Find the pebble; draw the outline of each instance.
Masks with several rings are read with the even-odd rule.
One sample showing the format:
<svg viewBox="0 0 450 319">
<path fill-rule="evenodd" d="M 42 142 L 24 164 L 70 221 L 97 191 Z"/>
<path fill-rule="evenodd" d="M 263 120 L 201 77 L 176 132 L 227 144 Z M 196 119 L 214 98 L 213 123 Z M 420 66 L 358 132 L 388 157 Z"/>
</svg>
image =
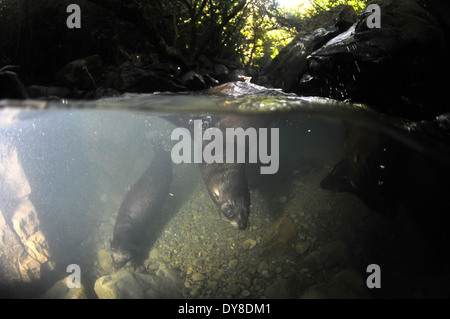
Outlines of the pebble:
<svg viewBox="0 0 450 319">
<path fill-rule="evenodd" d="M 202 273 L 196 272 L 198 273 L 194 273 L 192 277 L 192 280 L 195 281 L 201 281 L 205 279 L 205 275 L 202 274 Z"/>
<path fill-rule="evenodd" d="M 295 247 L 296 252 L 299 254 L 303 254 L 309 249 L 310 245 L 310 243 L 306 241 L 305 241 L 298 243 Z"/>
<path fill-rule="evenodd" d="M 263 263 L 262 261 L 258 267 L 258 272 L 262 274 L 264 272 L 268 273 L 267 272 L 269 267 L 268 268 L 268 263 L 265 261 L 263 261 Z"/>
<path fill-rule="evenodd" d="M 233 259 L 229 262 L 228 267 L 229 269 L 233 269 L 237 266 L 238 262 L 238 260 L 234 259 Z"/>
<path fill-rule="evenodd" d="M 257 242 L 256 240 L 250 238 L 248 239 L 241 244 L 242 247 L 246 250 L 254 248 L 256 246 Z"/>
<path fill-rule="evenodd" d="M 223 269 L 219 269 L 212 277 L 213 279 L 218 280 L 224 275 L 224 271 Z"/>
<path fill-rule="evenodd" d="M 150 250 L 149 257 L 150 259 L 154 259 L 154 260 L 159 258 L 160 254 L 159 249 L 155 247 L 154 247 Z"/>
</svg>

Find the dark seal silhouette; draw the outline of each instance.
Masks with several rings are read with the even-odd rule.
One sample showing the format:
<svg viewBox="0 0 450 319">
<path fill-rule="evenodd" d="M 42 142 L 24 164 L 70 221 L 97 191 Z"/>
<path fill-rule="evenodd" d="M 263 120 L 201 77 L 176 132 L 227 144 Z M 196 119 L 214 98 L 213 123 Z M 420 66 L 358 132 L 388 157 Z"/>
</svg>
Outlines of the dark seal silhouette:
<svg viewBox="0 0 450 319">
<path fill-rule="evenodd" d="M 113 263 L 116 267 L 122 267 L 139 252 L 143 238 L 152 222 L 154 215 L 158 214 L 168 194 L 172 179 L 172 163 L 169 152 L 162 150 L 158 150 L 155 155 L 151 164 L 140 178 L 131 188 L 121 205 L 114 228 L 113 239 L 110 246 Z"/>
</svg>

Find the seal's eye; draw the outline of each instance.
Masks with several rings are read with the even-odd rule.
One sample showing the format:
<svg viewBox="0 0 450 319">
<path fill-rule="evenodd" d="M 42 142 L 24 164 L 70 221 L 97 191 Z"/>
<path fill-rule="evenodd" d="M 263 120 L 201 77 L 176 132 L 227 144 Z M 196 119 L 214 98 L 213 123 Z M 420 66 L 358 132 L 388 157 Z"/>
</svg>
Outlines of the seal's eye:
<svg viewBox="0 0 450 319">
<path fill-rule="evenodd" d="M 226 217 L 230 219 L 231 218 L 233 217 L 234 213 L 232 208 L 225 208 L 223 212 L 223 213 Z"/>
</svg>

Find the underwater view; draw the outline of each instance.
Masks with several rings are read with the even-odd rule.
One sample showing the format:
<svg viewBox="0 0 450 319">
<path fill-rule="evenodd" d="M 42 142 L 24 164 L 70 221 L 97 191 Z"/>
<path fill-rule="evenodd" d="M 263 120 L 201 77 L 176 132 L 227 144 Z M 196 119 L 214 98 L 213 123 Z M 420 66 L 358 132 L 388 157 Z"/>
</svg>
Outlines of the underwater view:
<svg viewBox="0 0 450 319">
<path fill-rule="evenodd" d="M 0 0 L 0 299 L 175 299 L 174 305 L 155 304 L 175 314 L 278 314 L 282 308 L 273 299 L 445 299 L 450 297 L 450 106 L 448 95 L 450 67 L 450 1 L 435 0 L 76 0 Z M 218 309 L 207 303 L 224 300 Z"/>
<path fill-rule="evenodd" d="M 323 98 L 302 98 L 268 89 L 270 95 L 216 96 L 181 94 L 135 94 L 89 102 L 19 102 L 2 102 L 1 145 L 2 168 L 1 225 L 1 294 L 6 297 L 63 298 L 393 298 L 445 297 L 449 290 L 447 222 L 450 163 L 447 148 L 429 141 L 429 136 L 410 123 L 392 118 L 392 127 L 366 113 L 362 107 Z M 201 164 L 187 161 L 175 165 L 170 157 L 179 140 L 171 137 L 177 126 L 194 127 L 193 119 L 202 119 L 201 132 L 226 122 L 245 129 L 252 126 L 267 128 L 271 135 L 278 129 L 278 140 L 258 138 L 259 153 L 257 162 Z M 261 167 L 269 167 L 262 155 L 271 155 L 270 160 L 279 163 L 275 173 L 261 174 Z M 370 264 L 382 271 L 380 281 L 371 278 Z M 70 288 L 76 282 L 72 273 L 78 266 L 80 287 Z M 261 88 L 240 81 L 236 87 L 254 89 Z M 189 145 L 185 152 L 195 151 L 195 145 Z M 417 130 L 417 137 L 411 137 L 410 130 Z M 263 143 L 267 143 L 265 154 L 261 151 Z M 380 283 L 382 289 L 370 288 Z"/>
</svg>

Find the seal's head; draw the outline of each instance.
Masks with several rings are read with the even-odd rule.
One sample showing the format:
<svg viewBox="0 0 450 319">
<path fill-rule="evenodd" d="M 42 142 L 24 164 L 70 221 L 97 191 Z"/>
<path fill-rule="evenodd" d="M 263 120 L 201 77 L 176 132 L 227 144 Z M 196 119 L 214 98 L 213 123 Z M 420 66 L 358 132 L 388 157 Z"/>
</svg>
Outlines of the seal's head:
<svg viewBox="0 0 450 319">
<path fill-rule="evenodd" d="M 110 254 L 112 258 L 113 264 L 116 268 L 120 268 L 124 266 L 131 258 L 131 252 L 125 249 L 118 247 L 111 247 Z"/>
<path fill-rule="evenodd" d="M 234 227 L 242 230 L 247 228 L 248 219 L 250 211 L 250 196 L 245 173 L 245 168 L 243 164 L 230 164 L 223 163 L 219 164 L 212 164 L 203 169 L 203 177 L 211 197 L 219 209 L 220 213 L 226 217 Z"/>
<path fill-rule="evenodd" d="M 249 212 L 249 208 L 241 203 L 227 201 L 220 206 L 220 212 L 229 220 L 231 225 L 241 230 L 246 229 L 247 227 Z"/>
</svg>

